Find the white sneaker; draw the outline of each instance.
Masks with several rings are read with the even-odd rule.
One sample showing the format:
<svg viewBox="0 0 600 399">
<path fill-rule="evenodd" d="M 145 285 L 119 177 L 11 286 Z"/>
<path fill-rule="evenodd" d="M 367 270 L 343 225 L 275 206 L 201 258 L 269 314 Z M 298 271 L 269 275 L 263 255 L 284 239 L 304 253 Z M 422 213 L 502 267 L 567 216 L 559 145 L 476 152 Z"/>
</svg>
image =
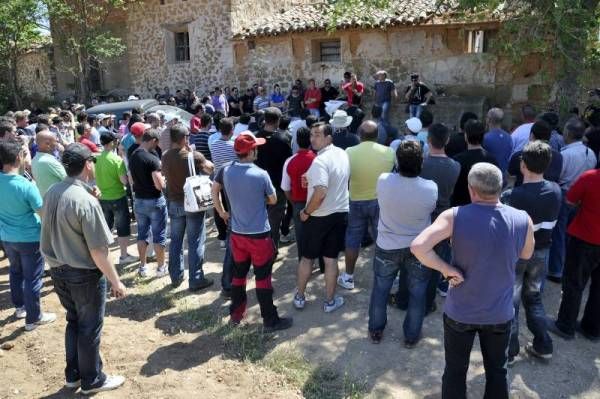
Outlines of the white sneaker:
<svg viewBox="0 0 600 399">
<path fill-rule="evenodd" d="M 140 266 L 139 270 L 138 271 L 138 275 L 143 278 L 145 278 L 149 276 L 148 268 L 145 264 L 144 266 Z"/>
<path fill-rule="evenodd" d="M 353 290 L 355 286 L 354 287 L 354 282 L 353 277 L 350 277 L 347 273 L 343 273 L 338 277 L 337 281 L 338 285 L 348 290 Z"/>
<path fill-rule="evenodd" d="M 17 319 L 21 319 L 25 318 L 27 313 L 26 312 L 24 305 L 23 307 L 16 308 L 14 315 Z"/>
<path fill-rule="evenodd" d="M 40 318 L 37 322 L 33 323 L 29 323 L 25 325 L 25 330 L 27 331 L 31 331 L 35 330 L 38 326 L 48 324 L 54 322 L 56 319 L 56 314 L 52 313 L 42 313 Z"/>
<path fill-rule="evenodd" d="M 119 257 L 119 265 L 127 265 L 135 262 L 139 259 L 138 258 L 129 254 L 127 254 L 127 255 Z"/>
<path fill-rule="evenodd" d="M 156 271 L 156 277 L 160 278 L 165 276 L 168 275 L 168 270 L 166 265 L 162 265 L 164 266 L 159 266 Z"/>
<path fill-rule="evenodd" d="M 324 307 L 324 311 L 325 313 L 329 313 L 334 311 L 341 307 L 344 303 L 344 299 L 340 296 L 336 296 L 331 303 L 326 302 L 325 300 Z"/>
<path fill-rule="evenodd" d="M 304 296 L 300 296 L 297 292 L 294 296 L 294 301 L 293 299 L 294 306 L 295 308 L 300 310 L 304 308 L 305 306 L 306 300 Z"/>
<path fill-rule="evenodd" d="M 226 248 L 226 240 L 219 240 L 219 247 L 221 250 L 225 250 Z"/>
<path fill-rule="evenodd" d="M 107 376 L 107 377 L 103 385 L 97 388 L 93 388 L 88 390 L 81 390 L 81 393 L 85 395 L 106 391 L 113 390 L 118 388 L 124 384 L 125 380 L 124 376 L 113 375 L 115 376 Z"/>
<path fill-rule="evenodd" d="M 81 380 L 76 380 L 78 381 L 69 382 L 65 382 L 64 387 L 68 389 L 76 389 L 80 387 L 81 385 Z"/>
</svg>

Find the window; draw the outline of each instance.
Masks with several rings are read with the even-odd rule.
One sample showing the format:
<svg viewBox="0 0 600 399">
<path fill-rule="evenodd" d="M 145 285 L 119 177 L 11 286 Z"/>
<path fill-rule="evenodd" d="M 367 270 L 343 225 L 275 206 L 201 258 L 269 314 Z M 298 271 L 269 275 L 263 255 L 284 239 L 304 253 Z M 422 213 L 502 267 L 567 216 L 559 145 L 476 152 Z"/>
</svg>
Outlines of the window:
<svg viewBox="0 0 600 399">
<path fill-rule="evenodd" d="M 175 50 L 175 62 L 181 62 L 190 61 L 189 36 L 188 30 L 183 32 L 174 32 Z"/>
<path fill-rule="evenodd" d="M 318 56 L 313 58 L 315 58 L 317 62 L 341 62 L 341 46 L 339 38 L 338 40 L 334 40 L 318 41 Z"/>
<path fill-rule="evenodd" d="M 488 38 L 486 34 L 486 31 L 482 30 L 472 30 L 467 32 L 467 46 L 466 44 L 467 53 L 483 53 L 488 51 Z"/>
<path fill-rule="evenodd" d="M 39 68 L 38 67 L 35 71 L 35 75 L 37 80 L 40 80 L 41 78 L 41 73 Z"/>
</svg>

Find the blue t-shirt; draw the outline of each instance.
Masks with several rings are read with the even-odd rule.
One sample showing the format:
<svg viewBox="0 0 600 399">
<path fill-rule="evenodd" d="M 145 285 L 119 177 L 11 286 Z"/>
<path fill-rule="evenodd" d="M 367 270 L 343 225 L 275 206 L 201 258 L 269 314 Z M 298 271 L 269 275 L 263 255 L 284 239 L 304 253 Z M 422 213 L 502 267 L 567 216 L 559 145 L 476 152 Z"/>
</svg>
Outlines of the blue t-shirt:
<svg viewBox="0 0 600 399">
<path fill-rule="evenodd" d="M 278 94 L 274 93 L 271 96 L 271 102 L 274 103 L 283 103 L 285 102 L 285 98 L 282 94 Z"/>
<path fill-rule="evenodd" d="M 41 225 L 39 215 L 35 212 L 42 207 L 42 198 L 36 185 L 19 175 L 11 175 L 0 173 L 0 198 L 9 199 L 9 200 L 0 201 L 0 240 L 8 242 L 24 243 L 39 242 Z"/>
<path fill-rule="evenodd" d="M 463 273 L 464 282 L 457 286 L 449 289 L 444 310 L 448 317 L 460 323 L 485 325 L 506 323 L 514 318 L 513 290 L 517 262 L 525 244 L 528 226 L 528 216 L 526 212 L 504 205 L 484 205 L 475 203 L 454 208 L 454 216 L 452 238 L 452 264 Z"/>
<path fill-rule="evenodd" d="M 245 235 L 254 235 L 267 233 L 271 230 L 268 219 L 268 215 L 266 205 L 266 197 L 274 194 L 275 190 L 268 173 L 264 170 L 252 163 L 240 163 L 236 161 L 222 168 L 224 186 L 229 202 L 231 213 L 231 229 L 233 233 Z"/>
<path fill-rule="evenodd" d="M 125 150 L 127 152 L 132 145 L 135 144 L 135 139 L 132 134 L 129 133 L 125 135 L 121 141 L 121 144 Z"/>
<path fill-rule="evenodd" d="M 495 128 L 486 133 L 483 140 L 482 147 L 487 151 L 495 158 L 502 173 L 506 173 L 510 158 L 513 151 L 513 143 L 510 135 L 506 132 L 504 130 Z"/>
</svg>

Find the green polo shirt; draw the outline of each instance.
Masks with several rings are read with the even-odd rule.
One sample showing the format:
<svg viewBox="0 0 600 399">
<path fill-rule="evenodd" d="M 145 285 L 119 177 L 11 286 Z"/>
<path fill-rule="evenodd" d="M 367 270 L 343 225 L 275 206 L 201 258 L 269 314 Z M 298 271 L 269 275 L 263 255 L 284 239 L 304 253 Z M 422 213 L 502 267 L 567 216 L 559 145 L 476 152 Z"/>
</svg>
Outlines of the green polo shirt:
<svg viewBox="0 0 600 399">
<path fill-rule="evenodd" d="M 394 166 L 395 157 L 394 152 L 391 148 L 378 144 L 373 141 L 365 141 L 356 146 L 347 148 L 346 152 L 348 155 L 350 166 L 350 171 L 349 192 L 351 201 L 357 201 L 374 200 L 377 198 L 376 187 L 379 176 L 383 173 L 391 172 Z"/>
<path fill-rule="evenodd" d="M 56 267 L 64 265 L 81 269 L 97 269 L 92 257 L 89 250 L 106 247 L 113 242 L 113 236 L 106 223 L 99 201 L 91 194 L 92 188 L 82 181 L 74 178 L 67 177 L 64 181 L 53 185 L 46 194 L 44 201 L 40 245 L 41 251 L 50 267 Z"/>
<path fill-rule="evenodd" d="M 119 177 L 126 176 L 127 172 L 124 162 L 119 156 L 112 151 L 103 151 L 96 159 L 96 183 L 101 193 L 101 200 L 118 200 L 126 195 L 125 188 Z"/>
<path fill-rule="evenodd" d="M 46 194 L 51 185 L 64 180 L 67 176 L 63 165 L 56 159 L 54 155 L 40 152 L 37 152 L 35 156 L 32 160 L 31 167 L 33 176 L 36 184 L 42 197 Z"/>
</svg>

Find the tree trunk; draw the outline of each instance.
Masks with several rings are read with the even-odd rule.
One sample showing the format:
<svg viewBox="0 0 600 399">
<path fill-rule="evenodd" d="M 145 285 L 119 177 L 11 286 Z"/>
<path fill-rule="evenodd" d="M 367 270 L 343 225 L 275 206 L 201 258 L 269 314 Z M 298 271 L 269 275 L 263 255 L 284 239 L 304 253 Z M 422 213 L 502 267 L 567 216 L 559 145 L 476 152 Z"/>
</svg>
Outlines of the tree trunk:
<svg viewBox="0 0 600 399">
<path fill-rule="evenodd" d="M 83 103 L 89 103 L 89 93 L 87 85 L 87 80 L 86 67 L 83 53 L 81 49 L 78 49 L 76 54 L 77 60 L 77 68 L 78 76 L 77 74 L 78 81 L 79 101 Z"/>
<path fill-rule="evenodd" d="M 15 109 L 21 109 L 23 104 L 22 103 L 22 99 L 20 95 L 20 90 L 18 85 L 17 56 L 13 54 L 8 64 L 10 77 L 9 80 L 10 89 L 13 99 Z"/>
</svg>

